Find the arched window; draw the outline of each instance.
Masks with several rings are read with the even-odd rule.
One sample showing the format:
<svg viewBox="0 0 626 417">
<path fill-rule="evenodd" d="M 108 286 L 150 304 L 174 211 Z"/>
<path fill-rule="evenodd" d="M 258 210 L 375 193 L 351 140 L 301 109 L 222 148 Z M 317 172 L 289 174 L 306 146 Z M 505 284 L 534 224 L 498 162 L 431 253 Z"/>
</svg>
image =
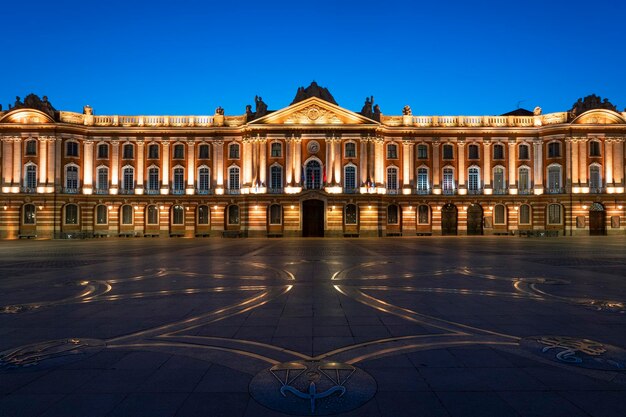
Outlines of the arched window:
<svg viewBox="0 0 626 417">
<path fill-rule="evenodd" d="M 395 167 L 388 167 L 387 170 L 387 190 L 390 191 L 397 191 L 398 189 L 398 169 Z"/>
<path fill-rule="evenodd" d="M 95 212 L 96 222 L 97 225 L 104 225 L 108 224 L 108 210 L 106 206 L 102 204 L 96 206 Z"/>
<path fill-rule="evenodd" d="M 548 166 L 548 193 L 561 193 L 561 166 L 557 164 Z"/>
<path fill-rule="evenodd" d="M 449 144 L 444 144 L 442 148 L 443 159 L 448 160 L 450 160 L 454 158 L 454 152 L 453 145 Z"/>
<path fill-rule="evenodd" d="M 561 156 L 561 144 L 558 142 L 551 142 L 547 144 L 548 148 L 548 157 L 551 158 L 556 158 Z"/>
<path fill-rule="evenodd" d="M 97 156 L 98 159 L 108 159 L 108 152 L 109 148 L 107 144 L 106 144 L 103 143 L 98 145 Z"/>
<path fill-rule="evenodd" d="M 198 158 L 201 159 L 209 159 L 210 157 L 210 148 L 208 144 L 201 144 L 200 146 L 199 144 L 199 149 Z"/>
<path fill-rule="evenodd" d="M 129 166 L 123 168 L 123 172 L 122 191 L 125 193 L 129 193 L 133 192 L 135 187 L 134 180 L 134 168 Z"/>
<path fill-rule="evenodd" d="M 357 206 L 353 204 L 349 204 L 345 206 L 344 217 L 344 221 L 345 225 L 355 225 L 358 223 Z"/>
<path fill-rule="evenodd" d="M 589 182 L 590 192 L 597 193 L 601 192 L 602 185 L 601 170 L 600 165 L 594 164 L 589 166 Z"/>
<path fill-rule="evenodd" d="M 518 194 L 528 194 L 530 191 L 530 171 L 529 167 L 525 166 L 521 166 L 518 170 Z"/>
<path fill-rule="evenodd" d="M 589 156 L 592 157 L 600 157 L 601 155 L 601 144 L 598 140 L 593 140 L 589 142 Z"/>
<path fill-rule="evenodd" d="M 128 143 L 123 145 L 123 159 L 133 159 L 134 157 L 134 148 L 133 144 Z"/>
<path fill-rule="evenodd" d="M 102 166 L 97 169 L 96 186 L 96 193 L 106 193 L 109 188 L 109 172 L 108 167 Z"/>
<path fill-rule="evenodd" d="M 450 194 L 454 193 L 455 188 L 454 179 L 454 172 L 453 168 L 447 167 L 443 169 L 443 176 L 442 189 L 444 194 Z"/>
<path fill-rule="evenodd" d="M 347 192 L 354 192 L 357 187 L 356 170 L 356 166 L 350 164 L 344 167 L 344 190 Z"/>
<path fill-rule="evenodd" d="M 239 145 L 240 144 L 234 143 L 233 143 L 229 145 L 229 159 L 238 159 L 240 158 Z"/>
<path fill-rule="evenodd" d="M 22 217 L 22 221 L 24 225 L 32 225 L 36 224 L 36 208 L 34 204 L 25 204 L 22 209 L 23 214 Z"/>
<path fill-rule="evenodd" d="M 502 225 L 506 224 L 506 213 L 505 206 L 501 204 L 499 204 L 494 207 L 494 224 L 498 225 Z"/>
<path fill-rule="evenodd" d="M 344 146 L 344 157 L 347 158 L 355 158 L 356 156 L 356 144 L 353 142 L 346 142 Z"/>
<path fill-rule="evenodd" d="M 239 208 L 237 205 L 230 205 L 227 210 L 228 216 L 227 221 L 229 225 L 237 225 L 240 223 Z"/>
<path fill-rule="evenodd" d="M 133 210 L 132 206 L 128 205 L 123 205 L 121 208 L 121 224 L 124 225 L 132 225 L 133 223 Z"/>
<path fill-rule="evenodd" d="M 480 175 L 480 171 L 478 167 L 473 166 L 468 169 L 468 192 L 471 194 L 477 194 L 481 189 Z"/>
<path fill-rule="evenodd" d="M 493 159 L 496 160 L 500 160 L 504 159 L 504 146 L 500 144 L 495 144 L 493 147 Z"/>
<path fill-rule="evenodd" d="M 530 159 L 529 146 L 525 144 L 520 144 L 518 147 L 518 159 L 521 160 L 528 160 Z"/>
<path fill-rule="evenodd" d="M 417 147 L 417 159 L 423 160 L 428 159 L 428 146 L 425 144 L 419 144 Z"/>
<path fill-rule="evenodd" d="M 197 224 L 200 225 L 206 225 L 210 224 L 210 210 L 208 206 L 206 205 L 199 205 L 197 211 Z"/>
<path fill-rule="evenodd" d="M 146 223 L 149 225 L 158 225 L 159 223 L 159 209 L 154 205 L 149 205 L 146 210 Z"/>
<path fill-rule="evenodd" d="M 531 222 L 531 209 L 530 205 L 526 204 L 522 204 L 519 208 L 519 221 L 518 219 L 519 224 L 530 224 Z"/>
<path fill-rule="evenodd" d="M 210 169 L 205 166 L 201 166 L 198 170 L 197 188 L 198 192 L 203 193 L 207 193 L 210 189 Z"/>
<path fill-rule="evenodd" d="M 479 159 L 479 149 L 478 145 L 472 144 L 471 143 L 468 147 L 468 159 L 473 160 Z"/>
<path fill-rule="evenodd" d="M 389 205 L 387 208 L 387 224 L 392 225 L 399 224 L 399 209 L 397 205 L 393 204 L 394 205 Z"/>
<path fill-rule="evenodd" d="M 66 156 L 69 157 L 78 157 L 78 143 L 74 141 L 67 141 L 66 144 Z"/>
<path fill-rule="evenodd" d="M 25 156 L 36 156 L 37 152 L 37 140 L 36 140 L 30 139 L 32 140 L 27 140 L 25 143 Z"/>
<path fill-rule="evenodd" d="M 322 168 L 320 163 L 316 160 L 311 160 L 306 164 L 305 175 L 305 187 L 308 189 L 317 189 L 321 188 L 321 170 Z"/>
<path fill-rule="evenodd" d="M 417 171 L 417 187 L 418 193 L 423 194 L 428 193 L 430 188 L 429 182 L 428 167 L 420 167 Z"/>
<path fill-rule="evenodd" d="M 36 190 L 37 184 L 37 167 L 34 163 L 29 163 L 25 165 L 24 185 L 27 189 L 27 192 Z"/>
<path fill-rule="evenodd" d="M 67 193 L 78 193 L 78 167 L 75 165 L 70 165 L 66 167 L 65 174 L 65 185 Z"/>
<path fill-rule="evenodd" d="M 173 159 L 184 159 L 184 145 L 182 144 L 175 144 L 173 148 Z"/>
<path fill-rule="evenodd" d="M 184 208 L 180 205 L 175 205 L 172 207 L 171 216 L 171 221 L 172 225 L 184 225 Z"/>
<path fill-rule="evenodd" d="M 550 204 L 547 208 L 547 216 L 548 224 L 562 224 L 562 206 L 559 204 Z"/>
<path fill-rule="evenodd" d="M 231 191 L 238 191 L 240 188 L 240 172 L 239 167 L 235 166 L 229 168 L 228 173 L 229 171 L 228 182 L 228 189 Z"/>
<path fill-rule="evenodd" d="M 282 192 L 283 185 L 282 172 L 282 166 L 275 164 L 270 167 L 270 192 L 278 193 Z"/>
<path fill-rule="evenodd" d="M 428 205 L 423 204 L 418 206 L 417 214 L 418 220 L 418 224 L 429 224 L 430 222 L 430 210 Z"/>
<path fill-rule="evenodd" d="M 282 144 L 279 142 L 272 142 L 271 145 L 271 157 L 274 158 L 280 158 L 282 155 Z"/>
<path fill-rule="evenodd" d="M 159 168 L 155 166 L 151 166 L 148 170 L 148 184 L 147 191 L 148 189 L 148 194 L 156 194 L 158 193 L 160 188 L 159 181 Z"/>
<path fill-rule="evenodd" d="M 388 144 L 387 147 L 387 159 L 397 159 L 398 157 L 398 146 L 395 144 Z"/>
<path fill-rule="evenodd" d="M 64 211 L 64 224 L 69 225 L 77 225 L 79 222 L 79 210 L 77 205 L 75 204 L 69 204 L 65 206 Z"/>
<path fill-rule="evenodd" d="M 155 143 L 148 145 L 148 159 L 159 159 L 159 145 Z"/>
<path fill-rule="evenodd" d="M 269 208 L 269 224 L 272 225 L 278 225 L 282 224 L 282 208 L 280 205 L 276 204 L 272 204 Z"/>
<path fill-rule="evenodd" d="M 505 175 L 505 171 L 504 167 L 500 166 L 493 167 L 493 190 L 494 194 L 504 194 L 506 189 Z"/>
<path fill-rule="evenodd" d="M 173 170 L 172 189 L 173 193 L 177 194 L 181 194 L 185 191 L 184 176 L 184 168 L 180 167 L 175 167 Z"/>
</svg>

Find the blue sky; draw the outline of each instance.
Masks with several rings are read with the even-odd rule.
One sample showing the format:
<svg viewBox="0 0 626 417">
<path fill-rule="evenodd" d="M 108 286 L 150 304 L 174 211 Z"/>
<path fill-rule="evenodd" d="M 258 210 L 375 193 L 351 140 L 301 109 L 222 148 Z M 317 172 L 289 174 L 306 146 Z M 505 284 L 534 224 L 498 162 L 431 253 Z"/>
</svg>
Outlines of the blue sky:
<svg viewBox="0 0 626 417">
<path fill-rule="evenodd" d="M 330 89 L 340 106 L 359 112 L 366 96 L 374 95 L 384 114 L 401 114 L 402 107 L 408 103 L 416 114 L 502 114 L 519 106 L 531 109 L 539 104 L 546 112 L 568 110 L 577 98 L 593 93 L 609 98 L 622 111 L 626 105 L 626 2 L 598 0 L 593 2 L 567 1 L 488 2 L 484 1 L 417 2 L 405 1 L 218 1 L 48 1 L 33 0 L 28 2 L 9 1 L 2 5 L 1 23 L 0 102 L 4 106 L 31 92 L 47 96 L 57 109 L 80 111 L 85 103 L 93 106 L 97 114 L 212 114 L 216 106 L 224 107 L 227 115 L 242 114 L 258 93 L 272 110 L 289 105 L 299 86 L 306 86 L 313 80 Z"/>
</svg>

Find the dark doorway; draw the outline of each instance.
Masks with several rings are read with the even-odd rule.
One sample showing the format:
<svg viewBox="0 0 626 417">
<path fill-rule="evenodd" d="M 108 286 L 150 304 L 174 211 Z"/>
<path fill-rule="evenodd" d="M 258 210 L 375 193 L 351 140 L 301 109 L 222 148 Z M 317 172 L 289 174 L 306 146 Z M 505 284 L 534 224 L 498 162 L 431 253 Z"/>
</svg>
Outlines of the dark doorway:
<svg viewBox="0 0 626 417">
<path fill-rule="evenodd" d="M 324 202 L 320 200 L 307 200 L 302 203 L 302 237 L 324 237 Z"/>
<path fill-rule="evenodd" d="M 483 211 L 480 205 L 476 204 L 472 204 L 468 206 L 467 215 L 467 235 L 483 235 Z"/>
<path fill-rule="evenodd" d="M 589 227 L 590 235 L 606 235 L 606 212 L 603 205 L 599 203 L 593 203 L 590 208 L 589 215 Z"/>
<path fill-rule="evenodd" d="M 457 235 L 457 209 L 455 205 L 448 203 L 442 207 L 441 212 L 442 231 L 442 235 Z"/>
</svg>

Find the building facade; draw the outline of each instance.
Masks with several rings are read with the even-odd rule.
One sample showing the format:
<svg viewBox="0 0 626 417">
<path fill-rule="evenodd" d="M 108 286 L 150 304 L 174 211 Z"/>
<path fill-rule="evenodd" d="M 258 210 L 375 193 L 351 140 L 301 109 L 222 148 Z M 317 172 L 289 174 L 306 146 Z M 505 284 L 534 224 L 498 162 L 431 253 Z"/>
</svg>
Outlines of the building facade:
<svg viewBox="0 0 626 417">
<path fill-rule="evenodd" d="M 261 98 L 242 115 L 226 116 L 220 107 L 210 116 L 98 116 L 86 105 L 82 113 L 55 110 L 45 97 L 29 96 L 0 113 L 1 165 L 0 238 L 36 237 L 53 238 L 123 236 L 188 237 L 241 236 L 379 236 L 402 235 L 528 234 L 545 233 L 564 235 L 626 233 L 624 151 L 626 131 L 626 112 L 620 112 L 607 101 L 593 95 L 579 101 L 568 111 L 546 114 L 519 110 L 499 116 L 414 116 L 407 105 L 399 116 L 385 116 L 369 97 L 359 113 L 339 107 L 328 90 L 315 84 L 299 89 L 291 106 L 271 112 Z"/>
</svg>

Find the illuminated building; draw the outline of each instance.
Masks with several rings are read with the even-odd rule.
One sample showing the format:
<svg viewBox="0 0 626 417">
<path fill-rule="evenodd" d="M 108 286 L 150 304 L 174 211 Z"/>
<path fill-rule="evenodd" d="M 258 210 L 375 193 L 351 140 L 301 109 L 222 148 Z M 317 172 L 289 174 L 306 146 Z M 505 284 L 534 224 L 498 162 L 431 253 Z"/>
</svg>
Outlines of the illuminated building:
<svg viewBox="0 0 626 417">
<path fill-rule="evenodd" d="M 503 234 L 555 231 L 560 235 L 624 233 L 626 226 L 624 219 L 624 138 L 626 134 L 626 112 L 620 114 L 609 102 L 593 95 L 579 101 L 568 111 L 544 114 L 537 107 L 533 113 L 522 109 L 500 116 L 415 116 L 407 105 L 399 116 L 385 116 L 369 97 L 359 113 L 338 106 L 328 91 L 314 83 L 306 89 L 300 88 L 292 105 L 270 112 L 260 97 L 243 115 L 227 116 L 220 107 L 211 116 L 96 116 L 88 105 L 81 113 L 55 110 L 47 100 L 31 95 L 0 113 L 1 160 L 0 237 L 186 236 L 349 236 Z"/>
</svg>

